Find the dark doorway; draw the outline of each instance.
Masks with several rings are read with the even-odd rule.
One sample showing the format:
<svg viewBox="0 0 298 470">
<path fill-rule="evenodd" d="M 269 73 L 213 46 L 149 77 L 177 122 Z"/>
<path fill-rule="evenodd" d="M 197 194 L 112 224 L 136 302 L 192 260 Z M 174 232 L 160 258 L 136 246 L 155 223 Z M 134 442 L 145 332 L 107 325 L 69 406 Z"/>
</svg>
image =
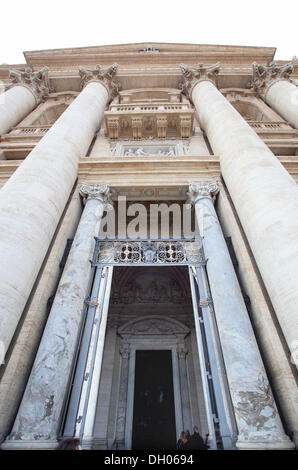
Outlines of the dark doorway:
<svg viewBox="0 0 298 470">
<path fill-rule="evenodd" d="M 146 450 L 150 449 L 155 450 L 172 449 L 176 449 L 176 433 L 175 414 L 173 384 L 173 375 L 171 351 L 165 350 L 136 350 L 135 377 L 134 404 L 133 419 L 132 442 L 132 449 Z"/>
</svg>

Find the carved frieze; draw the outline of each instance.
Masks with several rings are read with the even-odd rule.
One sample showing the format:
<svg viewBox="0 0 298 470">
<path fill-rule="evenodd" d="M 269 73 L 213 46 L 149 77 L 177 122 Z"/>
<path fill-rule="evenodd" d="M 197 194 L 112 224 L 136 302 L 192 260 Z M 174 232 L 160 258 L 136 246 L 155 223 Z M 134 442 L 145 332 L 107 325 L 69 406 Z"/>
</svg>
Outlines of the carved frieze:
<svg viewBox="0 0 298 470">
<path fill-rule="evenodd" d="M 24 72 L 16 69 L 11 69 L 9 75 L 12 85 L 22 85 L 30 89 L 33 93 L 38 103 L 47 95 L 52 91 L 50 86 L 48 72 L 48 67 L 44 67 L 35 73 L 30 67 L 26 67 Z"/>
<path fill-rule="evenodd" d="M 118 69 L 118 64 L 114 63 L 106 69 L 102 68 L 98 63 L 93 70 L 85 68 L 81 66 L 79 68 L 79 73 L 81 81 L 81 90 L 90 82 L 94 81 L 98 81 L 104 85 L 108 92 L 110 100 L 118 95 L 120 88 L 119 82 L 114 80 L 116 74 Z"/>
<path fill-rule="evenodd" d="M 173 319 L 169 319 L 161 317 L 162 316 L 151 316 L 148 318 L 139 318 L 136 320 L 131 321 L 119 328 L 118 333 L 122 336 L 139 334 L 140 335 L 180 335 L 185 336 L 189 333 L 189 329 L 181 323 Z"/>
<path fill-rule="evenodd" d="M 183 64 L 180 65 L 181 70 L 183 78 L 183 82 L 180 85 L 181 90 L 190 100 L 192 95 L 192 91 L 195 85 L 201 81 L 211 81 L 216 87 L 218 84 L 218 76 L 220 68 L 220 63 L 217 63 L 211 66 L 205 66 L 200 62 L 197 67 L 193 67 Z"/>
<path fill-rule="evenodd" d="M 258 93 L 262 98 L 264 98 L 269 86 L 271 86 L 275 82 L 279 80 L 287 80 L 291 81 L 290 76 L 293 71 L 293 64 L 289 63 L 281 66 L 277 65 L 275 61 L 272 61 L 268 67 L 261 64 L 257 64 L 255 61 L 252 65 L 252 89 Z"/>
<path fill-rule="evenodd" d="M 136 280 L 129 281 L 120 292 L 115 289 L 112 298 L 112 302 L 115 304 L 135 304 L 133 303 L 150 304 L 165 303 L 182 304 L 189 303 L 189 298 L 175 279 L 166 279 L 157 283 L 154 279 L 146 281 L 144 285 Z"/>
</svg>

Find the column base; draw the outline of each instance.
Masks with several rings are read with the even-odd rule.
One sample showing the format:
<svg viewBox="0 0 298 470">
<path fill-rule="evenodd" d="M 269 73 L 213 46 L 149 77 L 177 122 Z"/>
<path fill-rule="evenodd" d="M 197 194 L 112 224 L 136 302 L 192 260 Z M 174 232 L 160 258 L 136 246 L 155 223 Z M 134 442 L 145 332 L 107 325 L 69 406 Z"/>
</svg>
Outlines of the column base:
<svg viewBox="0 0 298 470">
<path fill-rule="evenodd" d="M 55 438 L 55 440 L 12 440 L 8 439 L 2 443 L 1 446 L 1 450 L 53 450 L 58 446 L 58 442 Z"/>
<path fill-rule="evenodd" d="M 283 439 L 281 440 L 272 441 L 262 440 L 255 440 L 257 441 L 251 440 L 238 440 L 236 443 L 236 448 L 239 450 L 295 450 L 295 444 L 289 439 Z"/>
</svg>

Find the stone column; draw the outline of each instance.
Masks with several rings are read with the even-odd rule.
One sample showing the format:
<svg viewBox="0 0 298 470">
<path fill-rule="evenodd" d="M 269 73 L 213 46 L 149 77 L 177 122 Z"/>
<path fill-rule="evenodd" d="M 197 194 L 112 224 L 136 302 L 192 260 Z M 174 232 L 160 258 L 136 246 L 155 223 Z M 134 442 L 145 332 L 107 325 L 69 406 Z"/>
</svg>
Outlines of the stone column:
<svg viewBox="0 0 298 470">
<path fill-rule="evenodd" d="M 50 90 L 48 75 L 48 68 L 44 67 L 38 72 L 33 72 L 31 68 L 26 68 L 25 71 L 13 70 L 10 71 L 10 78 L 14 85 L 2 94 L 0 104 L 0 135 L 6 133 L 28 115 L 41 101 L 44 95 L 48 94 Z"/>
<path fill-rule="evenodd" d="M 226 371 L 238 429 L 238 439 L 236 445 L 239 449 L 283 449 L 292 448 L 293 444 L 284 433 L 254 335 L 240 288 L 218 219 L 213 204 L 212 198 L 218 191 L 217 182 L 203 183 L 191 183 L 189 187 L 189 196 L 194 204 L 205 256 L 207 260 L 207 270 L 215 314 Z"/>
<path fill-rule="evenodd" d="M 80 190 L 81 195 L 86 198 L 86 203 L 68 258 L 43 335 L 25 392 L 11 433 L 3 448 L 43 448 L 52 447 L 57 444 L 57 434 L 59 429 L 65 398 L 84 310 L 84 302 L 87 297 L 91 271 L 90 262 L 92 258 L 94 247 L 94 237 L 98 235 L 101 220 L 105 205 L 109 197 L 109 185 L 92 185 L 82 184 Z"/>
<path fill-rule="evenodd" d="M 116 443 L 117 449 L 121 450 L 125 449 L 125 437 L 126 415 L 127 404 L 128 382 L 129 365 L 130 351 L 130 346 L 127 342 L 123 342 L 120 347 L 121 363 L 121 369 L 119 389 L 118 404 L 117 418 L 116 427 Z"/>
<path fill-rule="evenodd" d="M 179 363 L 180 383 L 181 396 L 181 400 L 183 420 L 183 429 L 185 430 L 189 429 L 192 433 L 191 407 L 190 402 L 189 389 L 189 385 L 187 373 L 187 362 L 186 358 L 188 351 L 185 346 L 180 344 L 178 347 L 177 351 Z"/>
<path fill-rule="evenodd" d="M 196 108 L 201 126 L 205 131 L 215 154 L 219 155 L 222 175 L 248 240 L 288 345 L 294 351 L 298 336 L 297 317 L 298 291 L 297 287 L 298 269 L 298 246 L 297 242 L 298 224 L 298 186 L 274 155 L 249 125 L 225 98 L 216 87 L 216 81 L 219 70 L 219 66 L 193 68 L 182 66 L 184 78 L 183 89 L 191 98 Z"/>
<path fill-rule="evenodd" d="M 102 71 L 98 65 L 94 72 L 80 69 L 84 89 L 60 117 L 32 151 L 0 191 L 0 310 L 0 344 L 4 344 L 4 353 L 10 342 L 42 263 L 77 176 L 78 160 L 85 155 L 94 135 L 102 120 L 105 106 L 117 88 L 112 78 L 116 71 L 116 65 Z"/>
<path fill-rule="evenodd" d="M 265 102 L 282 116 L 286 120 L 296 128 L 298 128 L 298 87 L 291 81 L 290 76 L 293 70 L 293 65 L 290 63 L 285 65 L 279 66 L 273 61 L 268 67 L 253 62 L 252 87 Z"/>
</svg>

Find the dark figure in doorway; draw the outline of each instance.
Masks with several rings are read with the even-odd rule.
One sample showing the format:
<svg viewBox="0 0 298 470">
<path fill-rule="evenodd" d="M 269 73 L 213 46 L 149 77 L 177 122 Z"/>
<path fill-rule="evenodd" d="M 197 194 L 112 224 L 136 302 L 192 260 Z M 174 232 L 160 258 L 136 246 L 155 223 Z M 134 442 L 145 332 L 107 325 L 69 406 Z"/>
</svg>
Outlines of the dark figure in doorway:
<svg viewBox="0 0 298 470">
<path fill-rule="evenodd" d="M 190 436 L 189 443 L 189 449 L 194 450 L 207 450 L 207 448 L 202 437 L 201 436 L 199 432 L 199 430 L 197 426 L 194 426 L 193 431 L 194 429 L 194 433 Z"/>
<path fill-rule="evenodd" d="M 177 443 L 177 450 L 186 450 L 190 449 L 189 445 L 189 441 L 187 437 L 187 433 L 183 431 L 182 431 L 180 435 L 179 439 Z"/>
<path fill-rule="evenodd" d="M 80 442 L 81 441 L 77 438 L 67 438 L 59 442 L 59 445 L 54 449 L 57 450 L 82 450 Z"/>
</svg>

